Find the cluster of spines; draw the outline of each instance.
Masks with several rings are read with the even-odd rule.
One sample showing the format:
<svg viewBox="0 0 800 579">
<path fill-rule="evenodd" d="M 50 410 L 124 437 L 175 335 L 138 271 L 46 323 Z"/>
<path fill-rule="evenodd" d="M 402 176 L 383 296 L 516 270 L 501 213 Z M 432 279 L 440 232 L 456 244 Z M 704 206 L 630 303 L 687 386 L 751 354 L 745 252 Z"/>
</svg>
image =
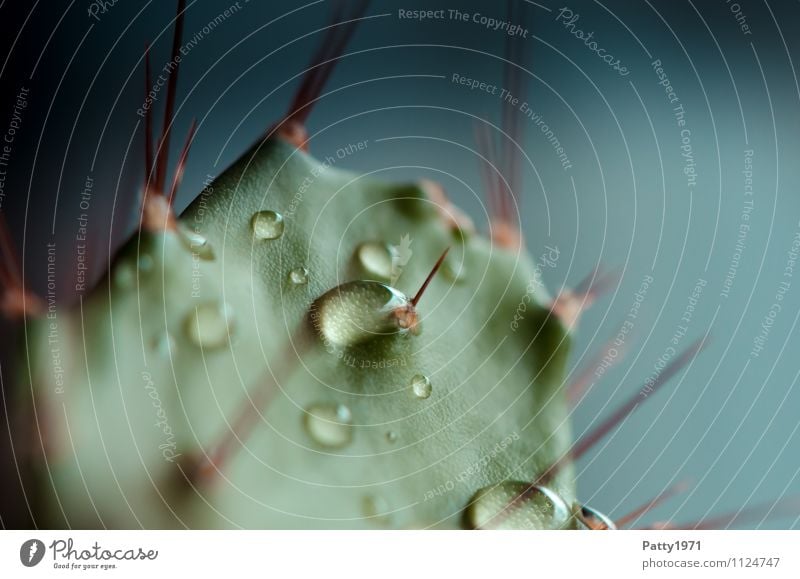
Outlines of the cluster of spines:
<svg viewBox="0 0 800 579">
<path fill-rule="evenodd" d="M 178 0 L 178 4 L 171 53 L 171 62 L 175 63 L 167 82 L 166 98 L 161 132 L 153 151 L 153 124 L 152 117 L 149 107 L 144 113 L 144 125 L 145 177 L 142 197 L 141 214 L 141 223 L 142 229 L 154 232 L 176 229 L 177 223 L 174 208 L 175 197 L 184 173 L 191 144 L 197 127 L 196 120 L 192 121 L 186 141 L 180 154 L 171 185 L 167 190 L 167 169 L 171 135 L 174 123 L 174 112 L 180 66 L 180 51 L 186 8 L 186 0 Z M 150 45 L 146 45 L 144 53 L 145 69 L 145 95 L 151 88 Z"/>
</svg>

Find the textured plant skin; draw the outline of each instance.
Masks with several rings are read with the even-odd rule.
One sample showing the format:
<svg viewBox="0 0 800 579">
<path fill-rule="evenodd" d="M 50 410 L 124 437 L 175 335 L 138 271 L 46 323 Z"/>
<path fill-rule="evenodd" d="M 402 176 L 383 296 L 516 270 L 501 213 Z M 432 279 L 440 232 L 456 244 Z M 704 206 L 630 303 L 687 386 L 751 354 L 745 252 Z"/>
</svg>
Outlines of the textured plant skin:
<svg viewBox="0 0 800 579">
<path fill-rule="evenodd" d="M 107 275 L 77 309 L 58 315 L 59 330 L 78 337 L 64 344 L 67 371 L 63 395 L 44 370 L 32 379 L 40 416 L 47 416 L 47 467 L 39 474 L 56 491 L 48 499 L 48 523 L 55 526 L 312 528 L 465 527 L 464 510 L 477 490 L 507 480 L 533 481 L 570 448 L 571 439 L 562 382 L 570 337 L 537 284 L 531 256 L 497 247 L 483 237 L 452 230 L 420 185 L 378 183 L 329 167 L 279 138 L 271 138 L 253 148 L 217 179 L 180 217 L 180 223 L 206 237 L 215 258 L 202 260 L 178 231 L 141 232 L 121 250 Z M 456 282 L 437 274 L 419 305 L 420 335 L 386 335 L 347 350 L 342 358 L 321 340 L 308 315 L 316 298 L 338 285 L 361 277 L 353 257 L 358 245 L 369 240 L 395 244 L 405 235 L 412 237 L 414 253 L 395 286 L 412 296 L 444 248 L 452 246 L 445 266 L 463 270 Z M 188 466 L 223 435 L 245 399 L 256 392 L 271 393 L 252 432 L 219 470 L 197 478 Z M 346 404 L 352 414 L 352 442 L 337 450 L 320 446 L 304 427 L 305 408 L 318 403 Z M 197 305 L 227 303 L 230 310 L 231 344 L 207 352 L 188 338 L 187 330 Z M 255 239 L 250 224 L 253 213 L 269 209 L 285 215 L 285 234 L 274 240 Z M 47 318 L 31 322 L 28 335 L 41 346 L 30 367 L 48 369 Z M 570 505 L 576 500 L 573 472 L 567 466 L 548 485 Z M 433 396 L 423 401 L 412 394 L 409 381 L 418 373 L 430 377 Z M 308 268 L 308 284 L 292 284 L 288 274 L 296 267 Z M 292 200 L 308 175 L 317 175 L 299 203 Z M 514 331 L 510 325 L 525 295 L 528 309 Z M 503 439 L 512 441 L 497 453 L 497 443 Z"/>
<path fill-rule="evenodd" d="M 305 122 L 368 1 L 355 0 L 335 6 L 334 16 L 286 114 L 241 158 L 204 188 L 179 217 L 172 206 L 198 124 L 193 121 L 170 185 L 166 173 L 177 83 L 177 66 L 166 84 L 163 131 L 155 139 L 150 111 L 144 115 L 145 173 L 139 230 L 123 245 L 94 289 L 70 308 L 41 299 L 26 289 L 7 226 L 0 215 L 0 315 L 11 321 L 24 320 L 9 440 L 8 472 L 16 469 L 23 497 L 3 496 L 3 526 L 17 524 L 5 515 L 27 511 L 33 526 L 60 528 L 348 528 L 613 529 L 627 526 L 687 487 L 679 482 L 614 521 L 577 499 L 574 463 L 689 362 L 704 347 L 704 337 L 673 358 L 657 377 L 577 440 L 572 439 L 569 416 L 592 380 L 592 369 L 606 363 L 610 344 L 564 385 L 567 356 L 580 313 L 617 280 L 596 271 L 574 289 L 548 296 L 515 217 L 521 183 L 519 150 L 523 125 L 504 109 L 500 144 L 486 123 L 476 125 L 476 151 L 481 158 L 490 226 L 484 236 L 435 182 L 387 184 L 315 160 Z M 655 523 L 649 528 L 719 528 L 798 511 L 796 496 L 689 524 Z M 523 95 L 526 50 L 507 37 L 504 84 L 512 95 Z M 186 0 L 178 0 L 172 62 L 178 62 Z M 149 49 L 145 50 L 145 87 L 151 87 Z M 518 20 L 518 3 L 508 2 L 509 22 Z"/>
</svg>

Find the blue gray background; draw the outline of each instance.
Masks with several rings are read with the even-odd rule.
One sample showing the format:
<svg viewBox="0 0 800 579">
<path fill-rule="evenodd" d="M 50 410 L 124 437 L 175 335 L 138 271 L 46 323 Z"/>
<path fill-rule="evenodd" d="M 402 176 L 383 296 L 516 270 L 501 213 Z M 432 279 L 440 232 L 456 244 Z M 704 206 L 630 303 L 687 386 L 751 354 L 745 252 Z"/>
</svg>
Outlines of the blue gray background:
<svg viewBox="0 0 800 579">
<path fill-rule="evenodd" d="M 800 493 L 798 415 L 800 402 L 797 324 L 800 313 L 800 264 L 791 278 L 784 275 L 793 241 L 800 231 L 798 188 L 800 86 L 794 64 L 800 54 L 795 29 L 800 20 L 797 2 L 699 0 L 521 2 L 529 67 L 525 82 L 530 107 L 542 115 L 567 152 L 573 167 L 565 172 L 540 129 L 524 118 L 524 187 L 518 195 L 519 213 L 530 252 L 537 257 L 548 244 L 562 251 L 556 266 L 543 271 L 550 290 L 573 286 L 599 264 L 621 269 L 621 283 L 582 318 L 571 363 L 581 368 L 617 333 L 645 276 L 654 277 L 628 340 L 627 359 L 595 382 L 573 417 L 579 435 L 639 390 L 671 343 L 699 278 L 706 282 L 678 350 L 708 333 L 711 340 L 702 354 L 579 464 L 580 495 L 595 507 L 618 517 L 678 480 L 693 479 L 696 485 L 642 520 L 687 522 Z M 67 248 L 74 238 L 81 190 L 88 174 L 94 178 L 90 228 L 107 248 L 132 230 L 143 161 L 138 109 L 143 101 L 143 47 L 150 41 L 155 71 L 168 60 L 174 3 L 119 0 L 96 19 L 88 16 L 89 1 L 0 3 L 3 103 L 0 130 L 6 127 L 19 87 L 30 88 L 29 105 L 13 147 L 2 207 L 25 254 L 26 275 L 41 292 L 45 275 L 45 244 L 55 239 Z M 484 198 L 473 138 L 474 115 L 500 125 L 501 103 L 497 97 L 450 83 L 453 72 L 502 86 L 505 35 L 471 22 L 436 20 L 421 23 L 396 18 L 399 9 L 452 8 L 438 1 L 374 1 L 356 33 L 309 122 L 314 155 L 326 156 L 349 143 L 369 139 L 367 150 L 345 161 L 353 171 L 381 170 L 383 179 L 435 178 L 486 229 Z M 241 9 L 200 40 L 182 60 L 173 157 L 193 117 L 200 121 L 178 205 L 188 204 L 207 176 L 218 174 L 282 115 L 320 39 L 330 13 L 328 2 L 241 2 Z M 659 59 L 685 111 L 697 176 L 693 188 L 687 184 L 680 128 L 651 62 Z M 581 16 L 576 23 L 631 72 L 621 77 L 555 19 L 562 6 Z M 189 40 L 232 2 L 189 2 L 184 39 Z M 745 203 L 745 153 L 752 149 L 753 204 L 745 237 L 739 237 Z M 799 511 L 780 504 L 781 519 L 741 521 L 744 527 L 797 527 Z M 505 2 L 457 2 L 458 9 L 505 20 Z M 760 355 L 750 354 L 774 303 L 781 305 Z M 73 266 L 63 258 L 58 299 L 69 301 Z M 731 268 L 736 272 L 728 296 L 721 295 Z M 782 281 L 791 283 L 781 302 L 775 299 Z"/>
</svg>

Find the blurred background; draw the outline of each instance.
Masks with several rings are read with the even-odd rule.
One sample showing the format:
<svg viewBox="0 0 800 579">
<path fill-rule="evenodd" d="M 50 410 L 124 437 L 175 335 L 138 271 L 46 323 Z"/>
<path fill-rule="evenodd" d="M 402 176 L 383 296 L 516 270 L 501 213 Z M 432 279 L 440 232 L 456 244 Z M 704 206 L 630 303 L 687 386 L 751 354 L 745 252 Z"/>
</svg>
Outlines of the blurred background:
<svg viewBox="0 0 800 579">
<path fill-rule="evenodd" d="M 582 318 L 570 366 L 589 370 L 592 384 L 573 416 L 577 436 L 599 423 L 692 341 L 710 334 L 706 350 L 578 464 L 580 496 L 594 507 L 618 517 L 678 481 L 690 479 L 695 485 L 644 520 L 694 521 L 800 493 L 798 318 L 800 314 L 800 203 L 799 192 L 800 85 L 793 63 L 800 54 L 794 27 L 800 20 L 797 2 L 680 0 L 535 2 L 519 0 L 517 40 L 524 45 L 527 66 L 514 117 L 523 131 L 523 188 L 517 195 L 519 218 L 532 256 L 557 247 L 560 259 L 542 272 L 551 293 L 576 284 L 596 267 L 619 268 L 621 281 Z M 0 2 L 1 147 L 0 210 L 9 222 L 32 291 L 47 296 L 47 243 L 60 244 L 55 297 L 61 305 L 75 301 L 80 219 L 86 213 L 93 251 L 86 274 L 89 281 L 102 275 L 112 252 L 135 228 L 143 171 L 141 108 L 144 100 L 144 48 L 149 42 L 155 77 L 169 60 L 175 2 L 119 0 Z M 457 3 L 467 20 L 452 16 L 450 2 L 374 0 L 308 121 L 313 155 L 323 157 L 365 139 L 370 146 L 347 159 L 347 167 L 393 181 L 435 178 L 484 231 L 488 222 L 474 135 L 476 117 L 501 126 L 502 96 L 453 81 L 453 74 L 503 88 L 506 29 L 493 30 L 489 20 L 507 22 L 506 3 L 472 0 Z M 330 2 L 193 1 L 187 8 L 171 158 L 173 162 L 193 117 L 199 124 L 176 206 L 185 207 L 209 177 L 220 173 L 284 114 L 330 18 Z M 633 325 L 624 339 L 625 361 L 609 369 L 592 371 L 592 362 L 627 320 Z M 2 329 L 4 399 L 11 387 L 9 367 L 18 329 L 7 323 Z M 796 528 L 799 511 L 763 522 L 762 512 L 741 527 Z M 442 9 L 443 18 L 400 18 L 402 11 Z M 157 127 L 164 98 L 154 104 Z M 14 472 L 3 472 L 5 483 L 13 484 Z"/>
</svg>

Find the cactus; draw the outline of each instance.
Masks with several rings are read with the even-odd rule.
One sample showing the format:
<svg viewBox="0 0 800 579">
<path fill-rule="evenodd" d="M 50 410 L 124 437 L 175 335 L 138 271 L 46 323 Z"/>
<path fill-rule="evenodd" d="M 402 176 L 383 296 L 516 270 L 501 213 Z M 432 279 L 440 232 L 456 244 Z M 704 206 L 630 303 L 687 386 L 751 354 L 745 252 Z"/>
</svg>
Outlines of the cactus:
<svg viewBox="0 0 800 579">
<path fill-rule="evenodd" d="M 141 228 L 118 252 L 109 270 L 81 303 L 50 318 L 43 303 L 28 312 L 23 389 L 33 391 L 33 419 L 37 425 L 34 466 L 41 488 L 33 507 L 36 524 L 59 527 L 233 528 L 614 528 L 614 523 L 578 500 L 573 461 L 637 406 L 634 399 L 583 440 L 573 444 L 568 415 L 582 383 L 565 386 L 565 366 L 580 311 L 596 299 L 609 280 L 594 272 L 584 286 L 551 298 L 512 215 L 519 182 L 517 157 L 509 143 L 519 140 L 519 125 L 505 118 L 508 137 L 502 157 L 494 158 L 490 134 L 478 129 L 492 216 L 489 236 L 483 236 L 435 183 L 397 184 L 377 182 L 320 161 L 309 154 L 305 121 L 365 4 L 361 2 L 349 16 L 339 14 L 285 118 L 202 191 L 179 217 L 172 208 L 194 129 L 180 155 L 176 175 L 168 187 L 166 171 L 177 72 L 170 79 L 164 127 L 154 156 L 150 117 L 145 124 L 146 162 Z M 656 388 L 699 351 L 699 342 L 664 371 Z M 60 374 L 52 371 L 51 333 L 60 335 Z M 506 83 L 522 93 L 518 69 L 510 66 Z M 5 302 L 7 312 L 20 312 L 18 287 Z M 525 58 L 509 40 L 510 61 Z M 180 1 L 176 29 L 178 35 L 186 2 Z M 621 522 L 630 522 L 665 495 Z"/>
</svg>

